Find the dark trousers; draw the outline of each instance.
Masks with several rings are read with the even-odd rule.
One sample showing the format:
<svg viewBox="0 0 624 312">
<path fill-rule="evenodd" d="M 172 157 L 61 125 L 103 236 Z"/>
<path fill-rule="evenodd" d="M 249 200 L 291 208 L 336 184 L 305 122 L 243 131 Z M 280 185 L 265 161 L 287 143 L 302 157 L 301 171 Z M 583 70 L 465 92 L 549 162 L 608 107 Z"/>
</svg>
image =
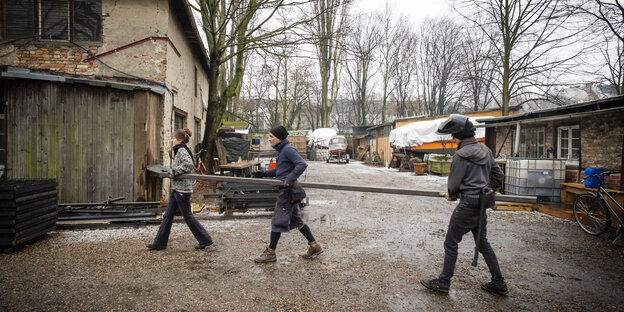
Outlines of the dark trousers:
<svg viewBox="0 0 624 312">
<path fill-rule="evenodd" d="M 181 193 L 176 191 L 172 191 L 170 196 L 168 205 L 161 224 L 157 233 L 154 243 L 155 246 L 161 248 L 165 248 L 167 245 L 171 229 L 175 211 L 179 209 L 186 223 L 199 244 L 207 244 L 212 241 L 211 237 L 203 227 L 193 215 L 191 210 L 190 199 L 191 193 Z"/>
<path fill-rule="evenodd" d="M 480 208 L 462 200 L 455 209 L 450 220 L 449 225 L 444 244 L 445 255 L 442 273 L 439 276 L 440 282 L 449 286 L 453 275 L 458 254 L 458 245 L 466 233 L 472 232 L 476 244 Z M 491 274 L 491 279 L 494 284 L 499 285 L 505 284 L 495 253 L 487 239 L 487 218 L 484 213 L 479 247 L 479 251 L 483 256 Z"/>
</svg>

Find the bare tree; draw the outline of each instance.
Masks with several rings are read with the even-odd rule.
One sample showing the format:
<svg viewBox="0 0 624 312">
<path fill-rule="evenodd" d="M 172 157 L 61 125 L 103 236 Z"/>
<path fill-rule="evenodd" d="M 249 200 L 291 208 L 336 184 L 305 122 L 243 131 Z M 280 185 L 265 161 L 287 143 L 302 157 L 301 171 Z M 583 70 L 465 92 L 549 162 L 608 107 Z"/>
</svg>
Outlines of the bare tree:
<svg viewBox="0 0 624 312">
<path fill-rule="evenodd" d="M 241 105 L 238 112 L 247 119 L 252 121 L 254 125 L 256 125 L 258 130 L 267 127 L 267 124 L 265 118 L 265 111 L 263 108 L 267 106 L 265 102 L 268 95 L 270 83 L 269 77 L 271 77 L 264 72 L 265 69 L 264 62 L 251 62 L 251 64 L 256 63 L 260 63 L 260 66 L 249 66 L 245 74 L 246 78 L 243 82 L 242 87 L 243 98 L 241 100 Z"/>
<path fill-rule="evenodd" d="M 321 84 L 321 127 L 329 127 L 330 117 L 338 92 L 338 63 L 340 59 L 341 50 L 338 43 L 344 34 L 342 31 L 346 25 L 347 11 L 352 0 L 315 0 L 313 7 L 315 17 L 313 26 L 310 30 L 314 39 L 314 44 L 319 64 L 319 69 Z"/>
<path fill-rule="evenodd" d="M 607 74 L 601 74 L 602 79 L 614 87 L 619 95 L 624 94 L 624 3 L 618 0 L 612 1 L 595 0 L 591 1 L 580 1 L 572 6 L 574 10 L 585 16 L 589 16 L 591 24 L 590 29 L 592 34 L 601 34 L 604 36 L 597 36 L 597 39 L 603 39 L 598 45 L 602 57 L 607 68 Z"/>
<path fill-rule="evenodd" d="M 427 19 L 422 25 L 420 33 L 418 78 L 419 90 L 419 96 L 428 116 L 435 116 L 457 111 L 462 101 L 462 84 L 459 80 L 460 61 L 463 57 L 460 50 L 462 40 L 460 27 L 448 18 Z"/>
<path fill-rule="evenodd" d="M 579 32 L 571 25 L 573 18 L 564 6 L 565 0 L 457 0 L 455 10 L 483 31 L 496 49 L 496 56 L 499 69 L 496 86 L 501 95 L 501 99 L 496 99 L 498 104 L 503 110 L 503 115 L 508 115 L 510 101 L 515 98 L 535 99 L 539 94 L 534 91 L 539 89 L 542 94 L 548 92 L 559 79 L 568 72 L 570 61 L 577 57 L 582 49 L 573 49 L 574 38 Z"/>
<path fill-rule="evenodd" d="M 393 95 L 396 101 L 396 113 L 398 117 L 405 117 L 417 114 L 418 109 L 412 105 L 416 96 L 415 84 L 417 76 L 417 64 L 418 42 L 417 35 L 411 29 L 407 21 L 402 21 L 397 26 L 395 39 L 393 41 L 396 59 L 392 63 L 393 69 L 389 80 L 393 86 Z"/>
<path fill-rule="evenodd" d="M 491 93 L 495 91 L 492 87 L 495 77 L 497 65 L 495 61 L 495 48 L 492 43 L 485 34 L 478 29 L 473 29 L 467 28 L 464 32 L 464 39 L 461 44 L 464 52 L 464 58 L 462 64 L 462 68 L 461 79 L 465 82 L 467 90 L 469 94 L 468 105 L 467 109 L 475 112 L 483 110 L 494 102 L 494 97 L 501 95 Z"/>
<path fill-rule="evenodd" d="M 310 87 L 310 92 L 311 96 L 310 98 L 310 102 L 302 108 L 302 114 L 305 119 L 307 125 L 310 129 L 314 130 L 321 127 L 321 94 L 319 85 L 317 81 L 312 81 Z"/>
<path fill-rule="evenodd" d="M 269 22 L 278 11 L 296 11 L 304 0 L 298 1 L 272 0 L 198 0 L 196 5 L 191 5 L 201 16 L 202 28 L 205 34 L 208 47 L 209 64 L 207 73 L 208 85 L 208 103 L 205 132 L 203 138 L 202 145 L 208 151 L 204 157 L 205 162 L 211 161 L 214 154 L 214 140 L 225 114 L 228 103 L 239 91 L 245 68 L 244 64 L 245 54 L 254 49 L 279 44 L 290 44 L 286 42 L 277 42 L 272 40 L 275 36 L 291 31 L 296 27 L 310 20 L 304 19 L 298 19 L 286 26 L 273 27 Z M 230 68 L 231 74 L 226 78 L 226 66 L 231 59 Z"/>
<path fill-rule="evenodd" d="M 380 58 L 380 70 L 382 82 L 382 96 L 381 119 L 381 123 L 385 123 L 386 119 L 388 100 L 396 85 L 391 85 L 391 77 L 396 74 L 395 72 L 398 55 L 402 52 L 400 46 L 400 45 L 396 43 L 401 41 L 401 34 L 400 29 L 401 25 L 408 24 L 406 20 L 402 18 L 393 23 L 396 20 L 392 10 L 387 0 L 386 2 L 385 11 L 380 15 L 378 17 L 381 27 Z"/>
<path fill-rule="evenodd" d="M 376 68 L 371 68 L 376 64 L 374 58 L 375 53 L 381 41 L 381 34 L 380 29 L 377 24 L 372 24 L 368 22 L 366 17 L 356 17 L 351 30 L 346 39 L 345 48 L 347 52 L 345 64 L 345 69 L 348 77 L 349 87 L 349 91 L 353 105 L 354 104 L 358 125 L 367 125 L 367 115 L 373 112 L 370 106 L 369 96 L 371 91 L 369 84 L 373 76 L 376 72 Z"/>
</svg>

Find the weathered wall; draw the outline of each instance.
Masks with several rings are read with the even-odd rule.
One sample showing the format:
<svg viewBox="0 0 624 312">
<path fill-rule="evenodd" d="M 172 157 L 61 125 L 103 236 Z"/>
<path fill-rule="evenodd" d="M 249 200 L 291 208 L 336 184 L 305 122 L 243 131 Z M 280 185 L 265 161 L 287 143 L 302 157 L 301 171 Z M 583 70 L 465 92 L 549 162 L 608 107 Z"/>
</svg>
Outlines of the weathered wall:
<svg viewBox="0 0 624 312">
<path fill-rule="evenodd" d="M 102 43 L 78 43 L 96 55 L 137 41 L 150 36 L 166 36 L 168 24 L 168 0 L 142 0 L 124 1 L 102 0 Z M 49 70 L 72 75 L 91 75 L 129 78 L 127 76 L 112 70 L 95 60 L 83 61 L 91 56 L 81 48 L 69 42 L 55 41 L 25 41 L 0 47 L 0 64 L 35 69 Z M 110 55 L 102 56 L 101 60 L 109 65 L 126 73 L 162 82 L 166 74 L 167 41 L 148 41 Z"/>
<path fill-rule="evenodd" d="M 201 139 L 204 129 L 203 121 L 198 134 L 195 128 L 195 118 L 203 119 L 202 104 L 207 102 L 207 77 L 199 58 L 204 55 L 195 55 L 182 27 L 169 5 L 169 0 L 140 0 L 126 1 L 102 0 L 102 43 L 78 43 L 85 46 L 94 54 L 100 54 L 151 37 L 163 37 L 167 40 L 148 40 L 111 54 L 100 56 L 101 60 L 112 67 L 132 75 L 165 83 L 170 91 L 159 100 L 157 155 L 150 160 L 168 165 L 173 118 L 172 114 L 173 106 L 187 113 L 186 119 L 187 127 L 194 133 L 189 145 L 192 149 Z M 91 55 L 69 42 L 41 41 L 32 41 L 0 46 L 0 65 L 5 65 L 50 71 L 62 74 L 102 77 L 102 79 L 133 79 L 126 75 L 110 69 L 96 60 L 85 61 Z M 195 93 L 195 68 L 197 68 L 197 79 L 198 89 Z M 113 97 L 121 91 L 106 89 Z M 163 191 L 167 191 L 167 182 Z M 162 199 L 166 196 L 163 192 Z"/>
<path fill-rule="evenodd" d="M 595 167 L 604 168 L 608 170 L 621 170 L 622 141 L 624 134 L 624 110 L 619 112 L 602 114 L 585 117 L 580 120 L 581 136 L 581 159 L 580 166 L 582 169 Z"/>
<path fill-rule="evenodd" d="M 147 0 L 117 1 L 103 0 L 102 4 L 103 20 L 102 45 L 98 48 L 98 53 L 106 52 L 151 36 L 156 37 L 166 37 L 168 23 L 169 5 L 167 0 Z M 165 81 L 167 65 L 166 61 L 168 42 L 163 40 L 150 40 L 115 53 L 101 57 L 101 60 L 115 68 L 137 76 L 161 82 Z M 126 77 L 94 61 L 97 67 L 93 74 L 103 76 Z"/>
<path fill-rule="evenodd" d="M 160 141 L 159 130 L 162 117 L 161 96 L 148 91 L 120 91 L 107 88 L 27 80 L 0 81 L 8 92 L 5 99 L 8 104 L 7 117 L 8 125 L 8 179 L 51 178 L 58 180 L 59 202 L 95 202 L 105 200 L 109 197 L 125 196 L 128 201 L 156 200 L 161 198 L 161 181 L 147 175 L 146 166 L 159 162 Z"/>
<path fill-rule="evenodd" d="M 81 202 L 102 201 L 110 197 L 124 196 L 129 199 L 133 197 L 133 149 L 134 125 L 133 96 L 132 92 L 122 91 L 111 92 L 105 88 L 96 88 L 83 85 L 74 85 L 22 80 L 10 81 L 7 89 L 8 115 L 8 178 L 56 178 L 59 186 L 58 202 Z"/>
<path fill-rule="evenodd" d="M 184 37 L 184 30 L 174 14 L 170 14 L 167 34 L 174 44 L 180 54 L 178 55 L 172 51 L 173 47 L 169 46 L 167 56 L 167 84 L 176 90 L 175 99 L 175 107 L 187 113 L 186 122 L 186 126 L 193 132 L 190 144 L 191 150 L 197 143 L 201 142 L 205 126 L 202 121 L 200 133 L 195 133 L 195 118 L 202 120 L 204 116 L 203 107 L 207 104 L 208 96 L 208 89 L 207 74 L 204 70 L 199 58 L 202 55 L 195 55 L 190 44 Z M 170 95 L 167 103 L 166 111 L 170 112 L 171 108 Z M 165 116 L 166 120 L 166 124 L 171 124 L 170 116 Z M 197 70 L 197 80 L 195 80 L 195 70 Z M 165 144 L 171 144 L 167 139 Z M 170 138 L 170 134 L 164 136 Z"/>
</svg>

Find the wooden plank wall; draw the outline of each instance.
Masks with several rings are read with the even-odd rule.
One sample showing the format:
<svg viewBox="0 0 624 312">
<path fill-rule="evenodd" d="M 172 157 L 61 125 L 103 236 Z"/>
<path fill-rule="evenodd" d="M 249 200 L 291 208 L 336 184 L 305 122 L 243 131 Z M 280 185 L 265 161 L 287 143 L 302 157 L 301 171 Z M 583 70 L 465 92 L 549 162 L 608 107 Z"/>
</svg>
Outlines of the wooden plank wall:
<svg viewBox="0 0 624 312">
<path fill-rule="evenodd" d="M 384 163 L 390 163 L 392 159 L 392 149 L 389 143 L 389 137 L 378 137 L 377 140 L 376 146 L 376 150 L 380 156 L 380 157 Z"/>
<path fill-rule="evenodd" d="M 104 201 L 109 197 L 125 196 L 129 201 L 134 199 L 133 193 L 134 113 L 132 92 L 82 85 L 59 84 L 48 82 L 20 80 L 9 81 L 8 96 L 8 156 L 9 178 L 55 178 L 59 186 L 59 203 Z"/>
<path fill-rule="evenodd" d="M 162 97 L 156 95 L 147 91 L 134 91 L 134 163 L 133 167 L 134 171 L 134 201 L 149 201 L 160 200 L 162 196 L 161 185 L 162 179 L 149 175 L 146 170 L 146 165 L 157 164 L 163 164 L 160 158 L 159 147 L 161 141 L 158 121 L 162 119 L 162 109 L 160 109 Z"/>
</svg>

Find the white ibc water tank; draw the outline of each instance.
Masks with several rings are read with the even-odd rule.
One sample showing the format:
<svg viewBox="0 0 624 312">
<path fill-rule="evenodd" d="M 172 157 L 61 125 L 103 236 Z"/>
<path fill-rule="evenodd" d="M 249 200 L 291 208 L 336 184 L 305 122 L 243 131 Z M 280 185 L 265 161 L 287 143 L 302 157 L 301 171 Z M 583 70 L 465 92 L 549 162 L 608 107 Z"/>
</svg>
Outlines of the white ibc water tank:
<svg viewBox="0 0 624 312">
<path fill-rule="evenodd" d="M 563 183 L 565 179 L 565 160 L 561 159 L 538 159 L 516 158 L 508 158 L 505 167 L 505 181 L 504 194 L 537 196 L 538 200 L 554 202 L 560 202 L 560 183 Z"/>
</svg>

